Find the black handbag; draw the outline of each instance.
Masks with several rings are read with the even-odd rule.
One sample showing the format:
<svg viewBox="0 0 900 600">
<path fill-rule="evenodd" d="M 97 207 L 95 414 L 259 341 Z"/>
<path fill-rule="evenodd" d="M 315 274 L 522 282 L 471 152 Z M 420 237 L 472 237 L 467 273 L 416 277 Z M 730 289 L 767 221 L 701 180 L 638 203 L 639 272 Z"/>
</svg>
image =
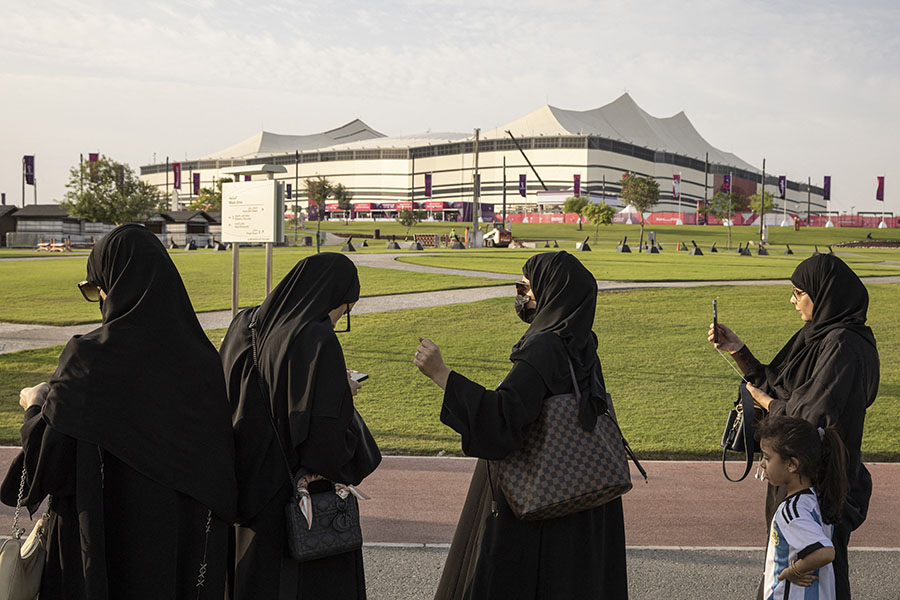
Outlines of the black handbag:
<svg viewBox="0 0 900 600">
<path fill-rule="evenodd" d="M 307 481 L 313 478 L 302 468 L 293 475 L 272 413 L 267 405 L 267 412 L 286 466 L 288 479 L 292 489 L 292 495 L 285 508 L 287 543 L 290 556 L 296 561 L 304 562 L 361 549 L 362 541 L 358 502 L 352 487 L 328 483 L 327 489 L 310 493 L 307 488 Z M 269 396 L 258 362 L 256 330 L 256 306 L 250 325 L 254 368 L 257 372 L 257 379 L 264 399 Z M 312 515 L 309 520 L 303 513 L 301 506 L 307 500 L 307 514 Z"/>
<path fill-rule="evenodd" d="M 733 408 L 729 413 L 720 444 L 723 449 L 722 458 L 722 467 L 724 475 L 731 482 L 741 482 L 749 473 L 752 466 L 754 454 L 760 451 L 759 443 L 754 436 L 754 423 L 761 418 L 761 409 L 755 409 L 754 400 L 743 381 L 739 386 L 738 397 Z M 738 479 L 732 479 L 727 472 L 726 463 L 726 456 L 729 451 L 744 453 L 746 458 L 745 470 Z"/>
</svg>

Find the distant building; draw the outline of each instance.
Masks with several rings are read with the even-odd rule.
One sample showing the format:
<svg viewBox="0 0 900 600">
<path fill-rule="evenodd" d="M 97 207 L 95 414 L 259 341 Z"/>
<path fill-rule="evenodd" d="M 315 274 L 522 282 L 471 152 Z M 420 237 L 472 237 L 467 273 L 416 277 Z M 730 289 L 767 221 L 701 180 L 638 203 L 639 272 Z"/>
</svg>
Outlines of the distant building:
<svg viewBox="0 0 900 600">
<path fill-rule="evenodd" d="M 8 233 L 15 231 L 16 225 L 15 213 L 17 212 L 17 208 L 11 205 L 4 205 L 0 205 L 0 247 L 4 247 L 7 245 L 6 238 Z"/>
<path fill-rule="evenodd" d="M 58 204 L 25 205 L 13 214 L 16 221 L 15 231 L 5 234 L 8 247 L 24 247 L 33 248 L 42 243 L 53 241 L 62 242 L 67 239 L 74 244 L 88 244 L 99 239 L 115 227 L 111 224 L 87 222 L 71 215 Z"/>
<path fill-rule="evenodd" d="M 627 93 L 611 103 L 588 111 L 565 110 L 548 105 L 494 129 L 482 131 L 477 144 L 480 202 L 492 205 L 499 218 L 505 196 L 508 212 L 559 211 L 562 200 L 574 192 L 576 175 L 583 195 L 616 203 L 624 173 L 631 172 L 651 176 L 660 183 L 660 199 L 654 216 L 661 223 L 683 211 L 686 223 L 695 221 L 698 209 L 723 186 L 726 175 L 731 177 L 734 190 L 750 196 L 761 184 L 761 171 L 736 155 L 714 147 L 703 138 L 683 112 L 667 118 L 656 118 L 639 107 Z M 180 163 L 182 178 L 179 203 L 194 197 L 193 178 L 198 173 L 200 187 L 213 187 L 226 167 L 263 164 L 285 165 L 287 172 L 275 178 L 292 186 L 292 199 L 286 199 L 287 210 L 308 210 L 304 179 L 321 175 L 350 189 L 355 215 L 362 218 L 393 218 L 403 207 L 425 210 L 434 219 L 462 218 L 474 195 L 475 139 L 471 133 L 433 133 L 389 138 L 358 119 L 336 129 L 312 135 L 284 135 L 262 132 L 230 147 L 204 157 Z M 807 206 L 813 214 L 826 210 L 822 188 L 788 180 L 786 199 L 788 212 L 806 214 Z M 170 163 L 141 166 L 141 179 L 158 187 L 169 198 L 174 190 L 174 171 Z M 766 188 L 777 195 L 778 173 L 766 175 Z M 672 181 L 675 174 L 681 174 L 681 203 L 674 197 Z M 334 204 L 325 207 L 329 215 L 344 217 Z M 520 175 L 525 177 L 524 196 L 519 195 Z M 529 158 L 535 170 L 528 166 L 522 152 Z M 776 210 L 781 212 L 781 200 L 776 199 Z"/>
</svg>

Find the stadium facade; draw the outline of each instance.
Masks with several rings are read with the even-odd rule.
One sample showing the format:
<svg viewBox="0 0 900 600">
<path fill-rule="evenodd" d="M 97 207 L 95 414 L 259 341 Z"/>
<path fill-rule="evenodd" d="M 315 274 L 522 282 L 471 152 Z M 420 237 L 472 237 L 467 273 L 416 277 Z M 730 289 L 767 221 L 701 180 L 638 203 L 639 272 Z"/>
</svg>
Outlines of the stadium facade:
<svg viewBox="0 0 900 600">
<path fill-rule="evenodd" d="M 477 159 L 481 202 L 494 205 L 498 216 L 505 192 L 508 213 L 558 211 L 562 201 L 573 192 L 579 177 L 581 194 L 622 207 L 618 196 L 622 177 L 627 171 L 654 177 L 660 183 L 660 200 L 654 210 L 657 222 L 674 221 L 683 210 L 685 223 L 695 223 L 706 199 L 722 188 L 725 178 L 730 175 L 733 189 L 747 196 L 757 192 L 763 179 L 760 170 L 733 154 L 715 148 L 702 137 L 683 112 L 667 118 L 656 118 L 639 107 L 627 93 L 607 105 L 588 111 L 565 110 L 548 105 L 493 130 L 481 131 L 477 141 L 471 133 L 433 133 L 404 137 L 388 137 L 358 119 L 332 130 L 312 135 L 285 135 L 263 132 L 223 150 L 198 159 L 181 162 L 180 204 L 190 203 L 198 187 L 213 187 L 225 168 L 267 164 L 284 165 L 286 172 L 275 177 L 293 188 L 287 208 L 307 209 L 304 181 L 320 175 L 349 188 L 358 218 L 391 218 L 402 208 L 422 208 L 435 218 L 458 218 L 475 193 L 475 168 Z M 787 180 L 786 212 L 803 216 L 826 211 L 822 188 Z M 141 166 L 141 177 L 172 198 L 175 181 L 174 164 L 167 163 Z M 766 173 L 766 190 L 776 196 L 776 214 L 786 206 L 778 198 L 778 174 Z M 675 174 L 680 175 L 681 203 L 674 197 L 672 181 Z M 525 177 L 524 196 L 520 194 L 520 178 Z"/>
</svg>

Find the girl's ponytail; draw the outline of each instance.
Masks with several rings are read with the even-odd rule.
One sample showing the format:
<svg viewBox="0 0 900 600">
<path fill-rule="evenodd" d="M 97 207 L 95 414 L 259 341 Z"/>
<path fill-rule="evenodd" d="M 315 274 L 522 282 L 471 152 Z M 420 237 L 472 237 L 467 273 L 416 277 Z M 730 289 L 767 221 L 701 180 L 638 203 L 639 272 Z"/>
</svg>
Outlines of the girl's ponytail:
<svg viewBox="0 0 900 600">
<path fill-rule="evenodd" d="M 830 523 L 838 523 L 841 518 L 844 503 L 849 487 L 847 476 L 847 452 L 843 443 L 835 428 L 828 427 L 823 430 L 819 429 L 822 447 L 821 459 L 815 477 L 820 506 L 824 521 Z"/>
</svg>

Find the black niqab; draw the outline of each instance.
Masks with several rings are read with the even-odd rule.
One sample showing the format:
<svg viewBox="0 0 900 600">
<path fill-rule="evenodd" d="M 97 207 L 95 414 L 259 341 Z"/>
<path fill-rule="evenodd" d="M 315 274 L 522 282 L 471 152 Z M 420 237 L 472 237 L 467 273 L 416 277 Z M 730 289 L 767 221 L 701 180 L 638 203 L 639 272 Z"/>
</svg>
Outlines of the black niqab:
<svg viewBox="0 0 900 600">
<path fill-rule="evenodd" d="M 96 245 L 88 259 L 87 280 L 102 287 L 108 296 L 102 305 L 102 325 L 90 333 L 72 338 L 61 355 L 43 411 L 44 419 L 56 430 L 78 440 L 97 445 L 153 481 L 193 497 L 230 523 L 235 516 L 236 486 L 233 467 L 234 448 L 222 368 L 217 353 L 200 326 L 178 271 L 158 238 L 139 225 L 126 225 L 113 230 Z"/>
<path fill-rule="evenodd" d="M 535 254 L 523 265 L 523 273 L 529 280 L 536 299 L 536 313 L 528 329 L 514 347 L 510 359 L 525 361 L 540 373 L 549 388 L 556 374 L 569 372 L 567 357 L 572 361 L 577 381 L 590 381 L 590 393 L 584 395 L 579 412 L 579 420 L 585 430 L 593 430 L 596 419 L 606 408 L 606 394 L 600 362 L 597 353 L 597 339 L 592 330 L 597 302 L 597 284 L 593 276 L 576 257 L 564 251 Z M 554 335 L 562 341 L 566 349 L 566 357 L 553 352 L 554 344 L 541 343 L 541 336 Z"/>
<path fill-rule="evenodd" d="M 828 254 L 817 254 L 805 260 L 798 265 L 791 277 L 792 284 L 808 294 L 813 303 L 813 317 L 788 342 L 770 363 L 769 383 L 781 400 L 788 400 L 792 391 L 808 381 L 818 355 L 820 344 L 827 334 L 837 329 L 845 329 L 855 332 L 866 342 L 876 348 L 876 341 L 870 328 L 866 325 L 868 302 L 867 290 L 857 275 L 838 257 Z"/>
</svg>

